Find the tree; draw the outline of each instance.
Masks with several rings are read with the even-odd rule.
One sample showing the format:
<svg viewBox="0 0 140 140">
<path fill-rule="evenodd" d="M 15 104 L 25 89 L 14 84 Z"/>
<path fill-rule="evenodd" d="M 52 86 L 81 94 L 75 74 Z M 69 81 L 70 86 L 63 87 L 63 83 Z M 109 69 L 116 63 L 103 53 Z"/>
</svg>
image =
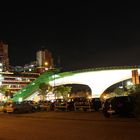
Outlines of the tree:
<svg viewBox="0 0 140 140">
<path fill-rule="evenodd" d="M 1 93 L 6 96 L 7 96 L 8 92 L 9 94 L 8 86 L 4 85 L 2 86 L 0 86 L 0 93 Z"/>
<path fill-rule="evenodd" d="M 135 84 L 137 85 L 130 84 L 132 85 L 127 85 L 126 88 L 128 93 L 130 94 L 138 92 L 140 92 L 140 84 Z"/>
<path fill-rule="evenodd" d="M 124 94 L 124 90 L 120 88 L 116 88 L 114 91 L 115 94 L 118 95 L 123 95 Z"/>
<path fill-rule="evenodd" d="M 40 93 L 43 97 L 43 101 L 45 101 L 45 98 L 48 93 L 48 92 L 52 90 L 52 88 L 49 84 L 43 83 L 42 83 L 39 85 L 39 89 L 42 91 Z"/>
<path fill-rule="evenodd" d="M 133 93 L 138 92 L 140 93 L 140 84 L 136 84 L 138 85 L 133 85 L 133 92 L 132 90 Z"/>
<path fill-rule="evenodd" d="M 68 97 L 68 95 L 71 91 L 71 88 L 73 88 L 69 86 L 65 86 L 61 85 L 62 86 L 58 86 L 54 88 L 54 92 L 56 96 L 56 97 L 60 98 L 61 96 L 65 99 L 69 98 Z"/>
</svg>

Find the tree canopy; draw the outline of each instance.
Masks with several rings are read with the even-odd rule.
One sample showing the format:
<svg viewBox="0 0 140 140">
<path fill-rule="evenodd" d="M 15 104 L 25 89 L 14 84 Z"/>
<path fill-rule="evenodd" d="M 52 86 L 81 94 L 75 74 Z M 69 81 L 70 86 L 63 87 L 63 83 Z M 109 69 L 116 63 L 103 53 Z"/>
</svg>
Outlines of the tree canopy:
<svg viewBox="0 0 140 140">
<path fill-rule="evenodd" d="M 71 91 L 71 88 L 73 88 L 69 86 L 65 86 L 61 85 L 62 86 L 58 86 L 54 88 L 54 92 L 56 96 L 57 98 L 58 96 L 58 98 L 62 96 L 62 97 L 66 99 L 68 96 L 68 95 Z"/>
</svg>

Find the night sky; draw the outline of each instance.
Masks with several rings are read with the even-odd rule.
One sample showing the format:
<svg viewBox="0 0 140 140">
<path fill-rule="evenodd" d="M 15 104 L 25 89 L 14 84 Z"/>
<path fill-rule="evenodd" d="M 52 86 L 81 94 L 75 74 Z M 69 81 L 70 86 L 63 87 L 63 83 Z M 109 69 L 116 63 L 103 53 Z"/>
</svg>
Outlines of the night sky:
<svg viewBox="0 0 140 140">
<path fill-rule="evenodd" d="M 36 55 L 36 51 L 42 48 L 45 48 L 52 52 L 52 55 L 54 58 L 55 65 L 61 67 L 64 71 L 72 70 L 76 70 L 89 68 L 114 66 L 131 65 L 140 65 L 140 8 L 135 6 L 134 9 L 130 3 L 112 3 L 106 4 L 94 3 L 83 2 L 71 3 L 56 3 L 52 2 L 47 2 L 45 6 L 38 6 L 19 7 L 5 6 L 0 9 L 0 40 L 2 40 L 9 45 L 9 52 L 10 64 L 14 66 L 17 65 L 23 65 L 31 61 L 35 60 Z M 58 61 L 60 57 L 60 65 Z"/>
</svg>

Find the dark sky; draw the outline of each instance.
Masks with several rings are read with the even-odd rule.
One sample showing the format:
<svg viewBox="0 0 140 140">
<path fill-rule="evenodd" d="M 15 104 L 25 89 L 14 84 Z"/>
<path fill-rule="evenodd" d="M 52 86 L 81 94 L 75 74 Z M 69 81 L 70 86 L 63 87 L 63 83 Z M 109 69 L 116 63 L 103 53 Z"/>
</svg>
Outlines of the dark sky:
<svg viewBox="0 0 140 140">
<path fill-rule="evenodd" d="M 22 7 L 17 6 L 13 7 L 9 5 L 1 8 L 0 11 L 0 39 L 6 42 L 9 46 L 10 65 L 23 65 L 31 61 L 35 60 L 36 51 L 43 47 L 51 51 L 54 58 L 55 65 L 58 66 L 57 61 L 60 57 L 60 65 L 63 70 L 73 70 L 89 68 L 109 66 L 136 65 L 140 65 L 140 8 L 136 6 L 132 7 L 131 3 L 98 3 L 88 3 L 88 1 L 83 3 L 79 2 L 75 3 L 56 3 L 52 2 L 48 2 L 43 6 L 26 6 Z"/>
</svg>

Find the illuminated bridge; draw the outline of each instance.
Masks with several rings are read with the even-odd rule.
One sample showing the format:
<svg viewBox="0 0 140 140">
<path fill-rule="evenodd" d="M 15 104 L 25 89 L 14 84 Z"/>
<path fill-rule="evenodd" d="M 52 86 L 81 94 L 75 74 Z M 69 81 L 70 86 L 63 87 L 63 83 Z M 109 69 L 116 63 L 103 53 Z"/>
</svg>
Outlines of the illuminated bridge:
<svg viewBox="0 0 140 140">
<path fill-rule="evenodd" d="M 138 70 L 138 74 L 140 74 L 140 67 L 136 66 L 125 66 L 121 67 L 110 67 L 100 68 L 86 69 L 78 71 L 63 72 L 59 72 L 57 69 L 55 70 L 48 71 L 39 76 L 38 78 L 14 94 L 13 99 L 14 101 L 18 101 L 20 99 L 25 100 L 34 94 L 39 90 L 39 87 L 40 83 L 44 83 L 49 84 L 52 86 L 55 86 L 69 84 L 81 84 L 89 86 L 91 90 L 92 95 L 93 99 L 95 97 L 100 97 L 101 94 L 109 87 L 119 82 L 132 78 L 132 70 Z"/>
</svg>

